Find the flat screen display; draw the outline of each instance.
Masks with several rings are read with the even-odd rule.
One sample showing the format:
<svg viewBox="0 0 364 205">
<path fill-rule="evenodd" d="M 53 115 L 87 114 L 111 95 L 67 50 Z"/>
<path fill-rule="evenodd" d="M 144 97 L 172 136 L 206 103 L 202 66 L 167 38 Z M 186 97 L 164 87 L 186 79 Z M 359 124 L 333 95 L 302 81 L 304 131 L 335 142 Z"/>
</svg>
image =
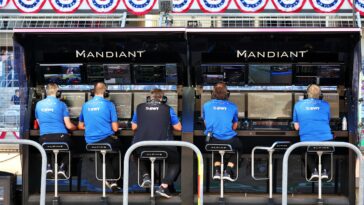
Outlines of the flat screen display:
<svg viewBox="0 0 364 205">
<path fill-rule="evenodd" d="M 83 104 L 85 103 L 85 93 L 81 92 L 62 92 L 61 98 L 60 100 L 64 102 L 67 106 L 69 111 L 70 118 L 78 118 L 81 112 Z"/>
<path fill-rule="evenodd" d="M 107 84 L 131 84 L 130 65 L 128 64 L 104 64 L 104 76 L 105 80 L 103 81 Z"/>
<path fill-rule="evenodd" d="M 264 84 L 283 85 L 292 84 L 292 66 L 290 65 L 270 65 L 260 64 L 257 64 L 253 65 L 249 65 L 249 72 L 248 83 L 251 84 Z"/>
<path fill-rule="evenodd" d="M 81 73 L 81 68 L 82 64 L 40 64 L 41 70 L 42 70 L 45 84 L 51 83 L 55 83 L 59 85 L 70 85 L 79 84 L 82 82 Z"/>
<path fill-rule="evenodd" d="M 292 93 L 284 93 L 264 92 L 261 93 L 248 93 L 248 111 L 247 109 L 249 119 L 288 119 L 292 118 Z"/>
<path fill-rule="evenodd" d="M 127 119 L 131 118 L 131 114 L 132 108 L 131 110 L 132 102 L 132 93 L 110 93 L 109 100 L 114 103 L 115 107 L 116 107 L 117 113 L 119 119 Z"/>
<path fill-rule="evenodd" d="M 87 65 L 87 76 L 88 82 L 92 84 L 98 82 L 103 82 L 104 80 L 104 68 L 102 64 L 98 64 L 93 65 Z"/>
<path fill-rule="evenodd" d="M 240 118 L 244 118 L 245 116 L 245 93 L 236 93 L 232 92 L 234 93 L 230 93 L 229 101 L 233 102 L 238 108 L 238 117 Z M 203 105 L 208 101 L 211 100 L 211 92 L 203 92 L 201 95 L 201 118 L 202 116 Z"/>
<path fill-rule="evenodd" d="M 135 84 L 165 84 L 167 83 L 166 76 L 166 66 L 164 65 L 134 65 L 134 76 Z"/>
<path fill-rule="evenodd" d="M 229 85 L 244 85 L 245 83 L 245 78 L 246 70 L 244 65 L 224 64 L 203 64 L 201 65 L 202 75 L 202 80 L 204 85 L 212 85 L 222 81 L 226 82 Z"/>
</svg>

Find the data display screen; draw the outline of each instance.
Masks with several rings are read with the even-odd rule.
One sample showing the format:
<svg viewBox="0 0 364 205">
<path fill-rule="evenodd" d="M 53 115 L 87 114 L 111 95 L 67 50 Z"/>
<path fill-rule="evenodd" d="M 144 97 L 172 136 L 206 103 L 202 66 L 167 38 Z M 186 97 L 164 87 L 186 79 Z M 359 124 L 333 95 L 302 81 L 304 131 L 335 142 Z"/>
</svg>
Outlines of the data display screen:
<svg viewBox="0 0 364 205">
<path fill-rule="evenodd" d="M 58 84 L 59 85 L 69 85 L 82 84 L 81 69 L 82 64 L 40 64 L 41 70 L 42 70 L 45 84 L 54 83 Z"/>
</svg>

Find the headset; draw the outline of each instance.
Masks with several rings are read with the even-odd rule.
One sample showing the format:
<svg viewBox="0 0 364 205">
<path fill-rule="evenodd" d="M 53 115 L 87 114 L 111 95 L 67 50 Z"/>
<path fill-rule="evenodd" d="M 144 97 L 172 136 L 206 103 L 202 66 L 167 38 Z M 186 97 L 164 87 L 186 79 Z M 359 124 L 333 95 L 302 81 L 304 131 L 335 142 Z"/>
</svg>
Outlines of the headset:
<svg viewBox="0 0 364 205">
<path fill-rule="evenodd" d="M 307 87 L 306 92 L 304 94 L 304 99 L 308 99 L 308 94 L 307 94 L 311 86 L 315 85 L 317 84 L 309 84 Z M 321 88 L 320 91 L 319 99 L 322 100 L 324 96 L 323 95 L 321 91 Z"/>
<path fill-rule="evenodd" d="M 110 94 L 109 90 L 106 89 L 104 93 L 103 92 L 103 97 L 106 98 L 108 98 Z M 95 90 L 93 89 L 91 89 L 90 92 L 91 97 L 94 97 L 95 95 Z M 106 84 L 105 84 L 102 82 L 98 82 L 94 84 L 94 89 L 98 83 L 103 83 L 105 86 L 106 88 Z"/>
<path fill-rule="evenodd" d="M 217 84 L 223 84 L 225 87 L 227 92 L 225 97 L 227 101 L 228 98 L 229 100 L 230 94 L 230 92 L 227 88 L 227 84 L 225 82 L 221 81 L 219 82 L 215 85 L 213 86 L 213 90 L 211 92 L 211 99 L 214 99 L 213 96 L 214 91 Z"/>
<path fill-rule="evenodd" d="M 168 99 L 167 97 L 163 95 L 162 99 L 161 99 L 160 103 L 165 104 L 167 103 Z M 155 103 L 156 101 L 151 99 L 151 96 L 147 96 L 146 98 L 146 102 L 149 103 Z"/>
</svg>

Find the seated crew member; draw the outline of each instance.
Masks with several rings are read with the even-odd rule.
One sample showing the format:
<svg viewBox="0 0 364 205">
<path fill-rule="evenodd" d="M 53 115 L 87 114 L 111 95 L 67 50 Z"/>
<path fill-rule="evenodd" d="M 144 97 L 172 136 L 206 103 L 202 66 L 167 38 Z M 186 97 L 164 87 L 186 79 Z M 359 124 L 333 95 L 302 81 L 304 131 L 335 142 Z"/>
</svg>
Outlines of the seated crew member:
<svg viewBox="0 0 364 205">
<path fill-rule="evenodd" d="M 154 89 L 151 91 L 150 102 L 139 104 L 132 118 L 132 129 L 136 132 L 132 143 L 143 141 L 158 140 L 162 141 L 169 140 L 173 140 L 172 126 L 174 130 L 181 131 L 182 127 L 176 114 L 172 107 L 169 106 L 162 102 L 164 94 L 161 89 Z M 168 187 L 170 186 L 178 175 L 180 170 L 180 158 L 176 147 L 158 147 L 158 150 L 165 150 L 168 154 L 166 161 L 167 166 L 166 175 L 162 180 L 160 187 L 156 191 L 156 193 L 167 198 L 171 197 Z M 146 188 L 150 186 L 150 178 L 148 168 L 150 166 L 150 162 L 146 160 L 142 160 L 140 164 L 140 168 L 143 178 L 142 187 Z M 136 150 L 137 156 L 144 150 L 153 150 L 150 148 L 143 147 Z M 135 155 L 133 159 L 137 159 Z"/>
<path fill-rule="evenodd" d="M 40 128 L 40 136 L 39 140 L 40 144 L 47 142 L 66 142 L 70 145 L 70 138 L 68 134 L 67 129 L 71 130 L 75 130 L 76 126 L 72 123 L 69 117 L 69 113 L 67 107 L 65 103 L 56 98 L 56 95 L 58 91 L 58 84 L 51 83 L 46 86 L 46 91 L 47 97 L 36 104 L 35 112 L 35 116 Z M 60 163 L 58 174 L 60 178 L 66 178 L 65 170 L 69 163 L 69 159 L 67 155 L 63 154 L 60 154 L 59 165 Z M 54 159 L 51 154 L 52 153 L 47 153 L 48 162 L 50 162 L 47 167 L 47 178 L 51 178 L 53 175 L 53 171 Z"/>
<path fill-rule="evenodd" d="M 236 131 L 238 124 L 238 109 L 236 105 L 228 100 L 229 94 L 226 84 L 223 82 L 218 82 L 214 87 L 212 93 L 212 100 L 206 102 L 203 106 L 203 117 L 205 124 L 206 129 L 204 133 L 207 135 L 208 133 L 212 133 L 212 138 L 209 143 L 214 144 L 230 144 L 232 148 L 236 151 L 241 152 L 242 146 L 240 140 L 236 137 L 237 135 Z M 236 175 L 234 170 L 235 164 L 237 161 L 236 154 L 232 153 L 226 153 L 224 156 L 226 160 L 227 164 L 225 171 L 224 169 L 223 178 L 232 182 Z M 212 179 L 220 179 L 220 169 L 221 164 L 220 160 L 221 158 L 218 153 L 214 153 L 214 163 L 215 173 Z"/>
<path fill-rule="evenodd" d="M 300 141 L 328 141 L 333 140 L 333 136 L 330 129 L 330 105 L 325 101 L 320 99 L 321 91 L 318 85 L 313 84 L 308 86 L 307 91 L 307 99 L 302 100 L 296 103 L 294 107 L 293 118 L 294 126 L 296 130 L 299 130 Z M 313 157 L 308 158 L 309 168 L 312 173 L 310 180 L 316 180 L 319 175 L 317 169 L 317 159 L 312 155 L 308 155 Z M 330 162 L 330 156 L 326 155 L 322 155 L 322 165 L 323 163 L 322 179 L 328 179 L 328 170 Z"/>
<path fill-rule="evenodd" d="M 85 139 L 87 144 L 96 143 L 109 143 L 112 147 L 113 150 L 118 151 L 120 150 L 121 141 L 118 137 L 114 135 L 118 130 L 118 120 L 117 116 L 116 109 L 113 103 L 106 99 L 104 99 L 104 95 L 107 90 L 106 84 L 102 82 L 97 82 L 94 87 L 94 97 L 83 105 L 79 119 L 78 129 L 85 129 Z M 106 162 L 106 178 L 112 179 L 117 178 L 117 174 L 119 170 L 118 163 L 118 155 L 114 154 L 106 154 Z M 113 191 L 117 191 L 121 188 L 118 186 L 116 181 L 107 181 L 106 185 Z M 101 166 L 97 169 L 101 170 Z"/>
</svg>

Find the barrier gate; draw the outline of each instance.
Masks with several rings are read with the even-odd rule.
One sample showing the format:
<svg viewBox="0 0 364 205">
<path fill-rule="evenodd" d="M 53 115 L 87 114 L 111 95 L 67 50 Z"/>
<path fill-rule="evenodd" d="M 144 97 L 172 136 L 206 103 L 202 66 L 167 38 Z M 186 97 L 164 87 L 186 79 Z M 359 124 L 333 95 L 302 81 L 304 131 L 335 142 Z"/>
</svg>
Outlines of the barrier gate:
<svg viewBox="0 0 364 205">
<path fill-rule="evenodd" d="M 359 180 L 359 188 L 358 205 L 364 205 L 363 197 L 364 187 L 364 161 L 361 152 L 357 147 L 352 144 L 344 142 L 300 142 L 292 145 L 287 149 L 284 155 L 283 161 L 282 176 L 282 205 L 287 205 L 287 201 L 288 177 L 288 159 L 290 155 L 293 150 L 299 147 L 318 146 L 344 147 L 350 149 L 355 152 L 359 160 L 360 173 Z"/>
<path fill-rule="evenodd" d="M 203 158 L 201 153 L 199 149 L 193 144 L 188 142 L 176 141 L 141 141 L 143 142 L 138 142 L 129 147 L 124 157 L 124 164 L 123 185 L 123 205 L 128 205 L 128 197 L 129 191 L 128 193 L 129 183 L 129 161 L 131 153 L 137 148 L 139 147 L 146 146 L 171 146 L 186 147 L 191 149 L 195 152 L 197 156 L 198 170 L 198 205 L 202 205 L 203 203 Z"/>
<path fill-rule="evenodd" d="M 46 153 L 44 149 L 41 145 L 36 142 L 31 140 L 21 139 L 1 139 L 0 142 L 0 144 L 17 144 L 30 145 L 38 149 L 41 154 L 42 159 L 41 174 L 41 179 L 40 198 L 40 205 L 45 205 L 46 184 L 46 174 L 47 158 Z"/>
</svg>

